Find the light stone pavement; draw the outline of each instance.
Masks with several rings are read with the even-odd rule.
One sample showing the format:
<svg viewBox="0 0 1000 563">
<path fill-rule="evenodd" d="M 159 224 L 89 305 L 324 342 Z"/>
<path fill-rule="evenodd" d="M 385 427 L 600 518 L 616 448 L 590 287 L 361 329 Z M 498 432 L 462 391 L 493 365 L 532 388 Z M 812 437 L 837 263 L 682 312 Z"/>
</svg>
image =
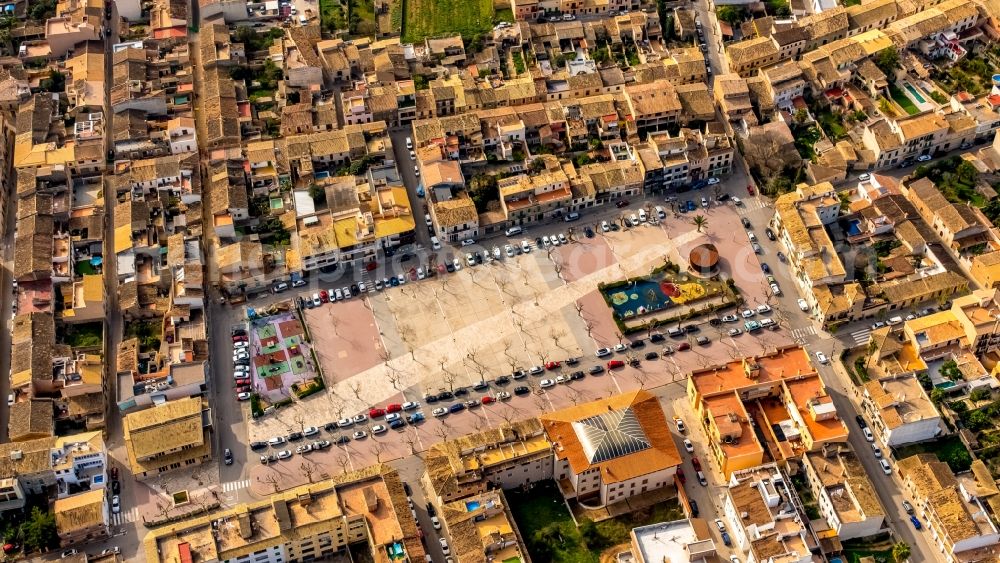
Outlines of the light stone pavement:
<svg viewBox="0 0 1000 563">
<path fill-rule="evenodd" d="M 249 424 L 250 440 L 265 440 L 272 436 L 285 434 L 296 425 L 293 420 L 302 419 L 313 425 L 336 419 L 338 414 L 364 412 L 372 405 L 381 404 L 404 389 L 429 381 L 440 382 L 427 388 L 447 387 L 446 380 L 455 376 L 455 387 L 479 380 L 476 365 L 507 365 L 504 343 L 511 342 L 511 351 L 521 366 L 530 366 L 551 359 L 561 359 L 579 352 L 579 346 L 572 342 L 562 310 L 604 283 L 647 272 L 663 262 L 665 246 L 646 245 L 619 259 L 618 266 L 611 265 L 550 289 L 549 280 L 560 283 L 551 264 L 537 251 L 520 259 L 468 268 L 454 274 L 399 287 L 372 298 L 376 320 L 388 350 L 395 351 L 394 357 L 331 386 L 326 400 L 320 397 L 298 403 Z M 553 340 L 552 334 L 565 334 L 566 345 L 559 355 L 544 344 Z M 667 245 L 683 245 L 700 235 L 692 231 L 675 236 Z M 471 297 L 491 289 L 497 300 L 476 300 Z M 401 330 L 389 330 L 391 325 L 402 326 Z M 455 323 L 450 319 L 461 319 L 465 326 Z M 614 233 L 620 237 L 628 233 Z"/>
<path fill-rule="evenodd" d="M 264 439 L 368 410 L 369 406 L 422 399 L 423 394 L 498 376 L 517 366 L 522 368 L 583 353 L 583 365 L 562 370 L 562 374 L 598 363 L 591 354 L 599 346 L 618 342 L 610 310 L 597 290 L 597 284 L 647 273 L 668 258 L 683 264 L 682 256 L 697 243 L 712 242 L 719 248 L 723 273 L 735 279 L 749 305 L 768 302 L 759 261 L 739 226 L 737 209 L 719 206 L 703 212 L 723 235 L 711 231 L 697 234 L 688 217 L 669 217 L 664 223 L 600 235 L 551 250 L 545 250 L 420 281 L 347 302 L 305 312 L 318 349 L 331 390 L 250 424 L 252 439 Z M 542 391 L 537 385 L 541 378 L 558 376 L 558 370 L 516 383 L 528 385 L 534 393 L 440 418 L 429 417 L 433 405 L 424 406 L 426 422 L 277 463 L 249 466 L 248 490 L 261 498 L 315 478 L 417 454 L 438 441 L 636 388 L 656 389 L 668 413 L 686 411 L 672 400 L 684 395 L 683 381 L 688 372 L 791 343 L 790 330 L 729 337 L 726 326 L 712 327 L 705 323 L 702 333 L 712 338 L 710 347 L 693 346 L 690 350 Z M 322 434 L 317 440 L 351 434 L 357 427 Z M 460 399 L 475 399 L 501 390 L 494 385 L 488 391 Z M 787 321 L 776 311 L 778 320 L 787 328 Z M 379 420 L 363 424 L 365 431 Z M 294 449 L 297 443 L 279 447 Z"/>
</svg>

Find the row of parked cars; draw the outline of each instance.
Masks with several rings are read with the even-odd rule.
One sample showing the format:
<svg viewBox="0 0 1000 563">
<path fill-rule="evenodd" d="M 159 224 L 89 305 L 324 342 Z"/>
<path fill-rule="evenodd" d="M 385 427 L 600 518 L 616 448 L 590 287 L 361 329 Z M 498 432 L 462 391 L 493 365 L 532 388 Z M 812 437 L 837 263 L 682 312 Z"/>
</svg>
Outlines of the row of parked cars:
<svg viewBox="0 0 1000 563">
<path fill-rule="evenodd" d="M 250 345 L 247 330 L 241 327 L 236 327 L 231 332 L 234 369 L 233 374 L 235 387 L 234 392 L 237 400 L 242 401 L 249 400 L 252 392 L 252 378 L 250 370 Z"/>
</svg>

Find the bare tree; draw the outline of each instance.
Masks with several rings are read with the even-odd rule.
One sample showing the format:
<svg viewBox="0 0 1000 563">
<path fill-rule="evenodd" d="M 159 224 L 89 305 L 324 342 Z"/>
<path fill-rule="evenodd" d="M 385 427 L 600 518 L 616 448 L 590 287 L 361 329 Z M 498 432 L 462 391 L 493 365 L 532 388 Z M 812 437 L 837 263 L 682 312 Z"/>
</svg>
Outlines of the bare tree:
<svg viewBox="0 0 1000 563">
<path fill-rule="evenodd" d="M 304 415 L 298 412 L 293 418 L 293 420 L 298 427 L 301 433 L 304 429 L 306 421 Z"/>
<path fill-rule="evenodd" d="M 440 438 L 441 442 L 447 441 L 450 435 L 450 430 L 446 424 L 440 424 L 435 430 L 435 435 Z"/>
<path fill-rule="evenodd" d="M 350 464 L 350 458 L 345 454 L 339 454 L 335 460 L 336 463 L 341 467 L 342 473 L 346 473 Z"/>
<path fill-rule="evenodd" d="M 445 384 L 446 384 L 451 392 L 454 392 L 454 386 L 457 379 L 457 374 L 450 372 L 445 372 L 444 379 Z"/>
<path fill-rule="evenodd" d="M 407 324 L 403 323 L 397 326 L 397 329 L 403 342 L 411 356 L 411 360 L 416 361 L 415 354 L 415 347 L 413 342 L 415 335 L 411 326 Z"/>
<path fill-rule="evenodd" d="M 335 335 L 339 336 L 338 325 L 339 327 L 339 318 L 333 313 L 334 309 L 329 307 L 330 314 L 328 315 L 329 323 L 332 328 Z"/>
<path fill-rule="evenodd" d="M 310 460 L 306 460 L 300 464 L 299 469 L 306 477 L 309 483 L 313 483 L 313 477 L 315 473 L 319 472 L 321 468 L 315 463 Z"/>
<path fill-rule="evenodd" d="M 646 384 L 648 380 L 649 375 L 642 368 L 633 370 L 631 374 L 633 379 L 636 381 L 640 388 L 640 389 L 644 389 Z"/>
<path fill-rule="evenodd" d="M 545 393 L 538 392 L 533 399 L 536 409 L 540 412 L 546 412 L 551 407 L 544 394 Z"/>
<path fill-rule="evenodd" d="M 615 337 L 617 338 L 619 345 L 623 344 L 624 336 L 621 331 L 617 331 L 615 333 Z"/>
<path fill-rule="evenodd" d="M 384 364 L 388 365 L 388 363 L 391 358 L 391 354 L 387 348 L 381 347 L 378 352 L 378 356 L 384 363 Z"/>
<path fill-rule="evenodd" d="M 390 367 L 387 377 L 394 389 L 399 390 L 401 381 L 401 374 L 394 368 Z"/>
<path fill-rule="evenodd" d="M 582 400 L 582 395 L 580 391 L 575 388 L 570 388 L 570 400 L 574 406 L 578 405 Z"/>
<path fill-rule="evenodd" d="M 272 472 L 265 475 L 262 480 L 267 483 L 273 486 L 273 491 L 276 495 L 279 491 L 279 480 L 277 476 Z"/>
<path fill-rule="evenodd" d="M 501 418 L 506 424 L 506 425 L 510 426 L 515 418 L 516 414 L 512 407 L 507 406 L 507 407 L 499 411 L 498 413 Z"/>
<path fill-rule="evenodd" d="M 592 333 L 595 328 L 595 324 L 589 320 L 585 321 L 585 329 L 587 333 L 588 337 L 593 337 Z"/>
<path fill-rule="evenodd" d="M 550 336 L 557 347 L 561 348 L 560 343 L 560 339 L 565 335 L 554 327 L 550 328 Z"/>
<path fill-rule="evenodd" d="M 415 433 L 407 432 L 404 438 L 404 442 L 409 446 L 410 451 L 410 455 L 416 455 L 417 451 L 417 437 Z"/>
<path fill-rule="evenodd" d="M 385 454 L 386 450 L 386 445 L 382 442 L 374 441 L 370 447 L 370 451 L 376 458 L 377 463 L 381 463 L 381 457 Z"/>
<path fill-rule="evenodd" d="M 579 317 L 582 319 L 583 317 L 582 310 L 583 312 L 584 307 L 583 303 L 578 300 L 573 302 L 573 304 L 576 311 Z"/>
<path fill-rule="evenodd" d="M 348 385 L 356 399 L 360 400 L 360 392 L 362 387 L 360 382 L 352 381 Z"/>
</svg>

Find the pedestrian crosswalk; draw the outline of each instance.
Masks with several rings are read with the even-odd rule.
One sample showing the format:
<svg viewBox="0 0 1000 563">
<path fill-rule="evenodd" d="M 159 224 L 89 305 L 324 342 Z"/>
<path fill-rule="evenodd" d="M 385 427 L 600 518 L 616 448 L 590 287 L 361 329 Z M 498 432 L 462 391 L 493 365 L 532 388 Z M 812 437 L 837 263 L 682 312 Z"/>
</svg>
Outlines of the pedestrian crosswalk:
<svg viewBox="0 0 1000 563">
<path fill-rule="evenodd" d="M 864 328 L 850 333 L 850 336 L 854 342 L 858 346 L 863 345 L 868 343 L 871 330 L 870 328 Z"/>
<path fill-rule="evenodd" d="M 111 514 L 111 524 L 114 526 L 119 526 L 127 523 L 136 521 L 139 515 L 139 511 L 138 507 L 134 507 L 129 510 Z"/>
<path fill-rule="evenodd" d="M 744 213 L 755 211 L 763 208 L 768 206 L 762 198 L 758 197 L 749 197 L 741 200 Z"/>
<path fill-rule="evenodd" d="M 810 324 L 803 327 L 792 329 L 791 334 L 793 339 L 802 339 L 808 336 L 815 335 L 816 331 L 814 325 Z"/>
<path fill-rule="evenodd" d="M 243 480 L 226 482 L 222 484 L 223 490 L 225 492 L 232 492 L 240 490 L 249 487 L 250 483 L 250 479 L 245 479 Z"/>
<path fill-rule="evenodd" d="M 223 483 L 223 492 L 231 492 L 240 490 L 249 487 L 250 483 L 250 479 L 245 479 L 237 481 L 232 481 Z"/>
</svg>

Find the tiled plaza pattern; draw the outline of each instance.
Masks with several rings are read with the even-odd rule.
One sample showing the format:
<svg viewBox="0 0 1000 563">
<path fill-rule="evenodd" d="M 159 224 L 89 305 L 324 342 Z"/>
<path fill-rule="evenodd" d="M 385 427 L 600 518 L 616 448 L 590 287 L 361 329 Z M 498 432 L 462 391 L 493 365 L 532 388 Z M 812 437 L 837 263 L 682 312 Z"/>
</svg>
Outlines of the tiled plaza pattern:
<svg viewBox="0 0 1000 563">
<path fill-rule="evenodd" d="M 421 399 L 423 394 L 470 384 L 548 361 L 583 355 L 581 366 L 531 377 L 505 387 L 509 393 L 517 383 L 531 385 L 532 394 L 438 418 L 430 416 L 434 405 L 422 405 L 426 422 L 269 465 L 256 465 L 250 469 L 251 491 L 263 495 L 312 479 L 420 452 L 440 440 L 638 387 L 651 388 L 683 381 L 687 372 L 790 343 L 790 330 L 728 337 L 723 330 L 704 324 L 701 334 L 711 337 L 712 344 L 619 370 L 541 391 L 539 380 L 601 363 L 592 356 L 595 348 L 619 342 L 609 309 L 597 291 L 598 284 L 644 274 L 668 259 L 684 265 L 689 248 L 710 241 L 719 248 L 723 273 L 734 278 L 749 306 L 766 302 L 763 275 L 732 207 L 716 207 L 703 212 L 709 222 L 708 233 L 697 233 L 688 216 L 670 217 L 659 226 L 646 226 L 578 241 L 548 252 L 541 250 L 489 265 L 481 265 L 369 295 L 366 303 L 359 299 L 306 311 L 306 318 L 330 388 L 327 392 L 249 424 L 250 440 L 260 440 L 367 411 L 370 406 Z M 500 391 L 494 384 L 488 392 L 471 394 L 463 400 Z M 371 420 L 360 427 L 370 433 Z M 640 352 L 659 349 L 649 345 Z M 350 435 L 356 427 L 340 431 Z M 335 437 L 323 432 L 323 440 Z"/>
</svg>

